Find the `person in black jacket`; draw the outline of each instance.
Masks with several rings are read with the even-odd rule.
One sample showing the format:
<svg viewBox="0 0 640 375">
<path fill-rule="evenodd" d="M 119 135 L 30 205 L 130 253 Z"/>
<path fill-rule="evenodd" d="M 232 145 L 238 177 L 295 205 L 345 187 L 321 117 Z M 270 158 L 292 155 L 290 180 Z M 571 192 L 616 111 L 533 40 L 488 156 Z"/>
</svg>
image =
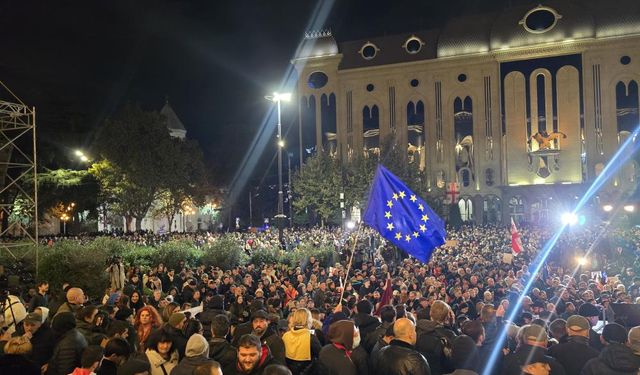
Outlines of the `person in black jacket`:
<svg viewBox="0 0 640 375">
<path fill-rule="evenodd" d="M 0 356 L 0 374 L 40 375 L 40 368 L 34 363 L 27 358 L 27 354 L 33 349 L 27 337 L 22 336 L 9 339 L 4 345 L 3 352 L 5 354 Z"/>
<path fill-rule="evenodd" d="M 230 323 L 228 317 L 221 314 L 214 317 L 211 323 L 211 336 L 212 338 L 209 342 L 210 348 L 209 353 L 209 357 L 219 362 L 222 368 L 225 368 L 235 363 L 237 356 L 237 349 L 226 340 L 230 327 Z"/>
<path fill-rule="evenodd" d="M 431 320 L 420 320 L 416 323 L 418 336 L 415 347 L 427 360 L 431 369 L 431 373 L 435 375 L 445 374 L 454 371 L 450 358 L 452 343 L 456 336 L 454 332 L 446 327 L 455 318 L 451 309 L 448 304 L 440 300 L 436 300 L 432 305 L 430 311 L 430 316 Z"/>
<path fill-rule="evenodd" d="M 627 340 L 627 333 L 624 327 L 615 323 L 610 323 L 605 326 L 602 332 L 601 339 L 604 348 L 598 357 L 590 360 L 584 365 L 581 375 L 615 375 L 638 374 L 640 365 L 638 358 L 628 346 L 626 346 Z"/>
<path fill-rule="evenodd" d="M 52 327 L 55 335 L 59 338 L 54 348 L 53 355 L 49 361 L 46 374 L 49 375 L 67 375 L 80 365 L 81 357 L 83 350 L 89 345 L 84 337 L 76 328 L 76 320 L 74 316 L 71 312 L 61 312 L 56 315 L 52 322 Z"/>
<path fill-rule="evenodd" d="M 54 345 L 55 341 L 53 332 L 47 323 L 43 323 L 43 318 L 41 314 L 37 313 L 30 313 L 23 321 L 24 332 L 31 336 L 30 340 L 32 347 L 31 353 L 26 356 L 40 368 L 46 363 L 48 362 L 53 353 Z"/>
<path fill-rule="evenodd" d="M 171 339 L 173 343 L 175 349 L 177 349 L 180 359 L 184 358 L 187 341 L 187 339 L 182 331 L 186 322 L 186 316 L 181 312 L 171 314 L 168 322 L 161 328 Z"/>
<path fill-rule="evenodd" d="M 532 324 L 527 326 L 522 327 L 522 342 L 516 351 L 507 355 L 504 360 L 502 371 L 503 375 L 521 375 L 524 367 L 535 365 L 541 363 L 550 370 L 549 375 L 565 375 L 564 367 L 554 358 L 547 355 L 546 349 L 548 341 L 547 334 L 544 328 L 536 324 Z"/>
<path fill-rule="evenodd" d="M 574 315 L 569 317 L 566 323 L 566 331 L 568 336 L 564 342 L 559 344 L 554 345 L 548 350 L 548 354 L 558 360 L 563 366 L 567 375 L 579 375 L 583 367 L 590 359 L 598 357 L 600 353 L 596 350 L 589 346 L 589 335 L 590 325 L 587 319 L 578 315 Z"/>
<path fill-rule="evenodd" d="M 379 320 L 371 315 L 373 308 L 373 306 L 369 300 L 363 299 L 356 304 L 357 313 L 353 317 L 354 322 L 358 328 L 363 339 L 367 338 L 369 334 L 376 330 L 381 324 Z M 365 345 L 365 349 L 369 352 L 372 347 L 367 348 Z"/>
<path fill-rule="evenodd" d="M 380 316 L 382 323 L 374 330 L 365 336 L 364 337 L 363 347 L 370 353 L 372 352 L 373 348 L 376 344 L 384 335 L 387 329 L 392 325 L 396 318 L 396 312 L 395 308 L 391 305 L 386 305 L 380 308 Z"/>
<path fill-rule="evenodd" d="M 389 345 L 381 349 L 377 357 L 373 368 L 374 374 L 381 375 L 431 375 L 430 367 L 423 355 L 414 349 L 417 337 L 415 326 L 412 321 L 406 318 L 400 318 L 394 324 L 394 338 Z"/>
<path fill-rule="evenodd" d="M 360 338 L 359 333 L 353 322 L 349 320 L 340 320 L 331 324 L 329 328 L 328 337 L 331 343 L 324 346 L 320 352 L 316 368 L 316 375 L 351 375 L 368 374 L 368 369 L 366 351 L 359 347 Z"/>
<path fill-rule="evenodd" d="M 237 360 L 223 369 L 223 374 L 228 375 L 262 375 L 266 367 L 274 362 L 268 347 L 262 345 L 259 338 L 250 334 L 244 334 L 238 341 L 238 353 Z"/>
</svg>

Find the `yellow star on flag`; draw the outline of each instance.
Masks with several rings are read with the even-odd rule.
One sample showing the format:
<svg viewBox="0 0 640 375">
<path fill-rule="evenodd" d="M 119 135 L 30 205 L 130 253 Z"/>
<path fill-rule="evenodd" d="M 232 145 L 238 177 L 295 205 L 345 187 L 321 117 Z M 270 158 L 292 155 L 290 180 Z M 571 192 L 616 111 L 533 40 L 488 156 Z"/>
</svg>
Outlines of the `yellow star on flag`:
<svg viewBox="0 0 640 375">
<path fill-rule="evenodd" d="M 425 232 L 426 232 L 427 229 L 425 225 L 423 224 L 421 224 L 420 227 L 420 231 Z"/>
<path fill-rule="evenodd" d="M 419 204 L 418 207 L 420 211 L 424 211 L 424 206 L 421 204 Z"/>
<path fill-rule="evenodd" d="M 394 200 L 398 200 L 398 194 L 394 193 L 392 196 L 392 197 Z"/>
<path fill-rule="evenodd" d="M 400 198 L 404 198 L 406 195 L 404 191 L 400 191 L 399 196 Z"/>
<path fill-rule="evenodd" d="M 411 202 L 415 202 L 417 199 L 416 195 L 411 195 L 410 198 Z"/>
<path fill-rule="evenodd" d="M 413 232 L 413 236 L 416 238 L 420 237 L 419 236 L 419 233 L 417 232 Z"/>
<path fill-rule="evenodd" d="M 387 229 L 389 230 L 393 230 L 394 228 L 394 227 L 393 223 L 388 223 L 387 225 Z"/>
<path fill-rule="evenodd" d="M 392 217 L 391 212 L 389 211 L 385 211 L 385 218 L 387 218 L 388 219 Z"/>
<path fill-rule="evenodd" d="M 387 205 L 390 209 L 391 208 L 393 207 L 393 202 L 390 200 L 388 202 L 387 200 Z"/>
<path fill-rule="evenodd" d="M 426 214 L 422 216 L 421 220 L 425 222 L 428 220 L 428 216 Z"/>
<path fill-rule="evenodd" d="M 409 241 L 410 243 L 411 237 L 410 235 L 406 235 L 405 238 L 405 239 L 408 243 Z"/>
<path fill-rule="evenodd" d="M 399 232 L 398 231 L 395 235 L 395 238 L 398 240 L 400 240 L 402 237 L 401 233 Z"/>
</svg>

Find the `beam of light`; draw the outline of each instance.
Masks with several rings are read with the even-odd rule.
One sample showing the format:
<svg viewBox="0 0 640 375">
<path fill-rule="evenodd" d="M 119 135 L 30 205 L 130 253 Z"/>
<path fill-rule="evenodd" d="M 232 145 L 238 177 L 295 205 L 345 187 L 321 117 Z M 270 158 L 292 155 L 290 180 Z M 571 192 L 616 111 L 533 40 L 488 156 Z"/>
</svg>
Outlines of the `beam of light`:
<svg viewBox="0 0 640 375">
<path fill-rule="evenodd" d="M 569 212 L 562 214 L 561 219 L 563 224 L 572 226 L 578 223 L 578 217 L 575 213 Z"/>
<path fill-rule="evenodd" d="M 227 199 L 227 207 L 231 208 L 234 204 L 251 176 L 266 147 L 272 140 L 271 136 L 276 129 L 277 115 L 273 105 L 264 116 L 258 131 L 242 160 L 230 183 Z M 315 30 L 324 28 L 327 19 L 336 0 L 318 1 L 307 25 L 307 30 Z M 280 92 L 293 92 L 297 85 L 299 74 L 293 64 L 289 64 L 280 84 Z M 309 45 L 315 43 L 315 41 L 303 38 L 299 44 L 292 60 L 296 60 Z"/>
<path fill-rule="evenodd" d="M 634 131 L 625 141 L 612 157 L 602 171 L 596 178 L 583 196 L 579 200 L 572 213 L 576 214 L 582 207 L 584 207 L 606 182 L 610 180 L 614 175 L 639 148 L 640 142 L 636 142 L 640 129 L 640 124 Z M 552 237 L 547 241 L 530 266 L 530 275 L 514 306 L 510 306 L 511 310 L 506 320 L 513 322 L 521 308 L 523 297 L 527 296 L 550 253 L 567 227 L 567 224 L 563 223 Z M 493 369 L 499 356 L 502 352 L 507 333 L 507 327 L 506 324 L 499 334 L 486 366 L 481 374 L 488 375 L 493 373 Z"/>
</svg>

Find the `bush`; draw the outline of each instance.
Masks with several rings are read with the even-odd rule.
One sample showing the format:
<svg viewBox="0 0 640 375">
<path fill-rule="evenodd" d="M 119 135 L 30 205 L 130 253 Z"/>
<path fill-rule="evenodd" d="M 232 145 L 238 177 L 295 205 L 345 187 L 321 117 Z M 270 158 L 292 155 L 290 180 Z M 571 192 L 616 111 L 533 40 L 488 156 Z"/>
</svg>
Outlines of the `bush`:
<svg viewBox="0 0 640 375">
<path fill-rule="evenodd" d="M 226 270 L 240 265 L 247 264 L 248 258 L 241 245 L 237 243 L 237 241 L 232 238 L 221 238 L 204 248 L 204 254 L 201 259 L 202 264 L 209 266 L 219 267 Z"/>
<path fill-rule="evenodd" d="M 252 253 L 250 257 L 249 262 L 259 267 L 264 264 L 274 264 L 280 262 L 280 250 L 273 248 L 265 249 L 256 250 Z"/>
<path fill-rule="evenodd" d="M 92 298 L 98 298 L 102 296 L 105 288 L 108 284 L 108 280 L 106 272 L 106 264 L 110 254 L 107 249 L 101 246 L 89 246 L 70 241 L 63 241 L 56 244 L 52 247 L 42 252 L 40 263 L 40 279 L 47 280 L 50 284 L 52 290 L 60 290 L 63 283 L 67 282 L 74 286 L 80 287 Z"/>
<path fill-rule="evenodd" d="M 183 261 L 186 266 L 193 266 L 199 264 L 201 259 L 204 255 L 204 251 L 197 248 L 192 242 L 184 240 L 175 240 L 160 244 L 151 254 L 150 260 L 152 267 L 162 263 L 169 268 L 178 269 L 179 262 Z"/>
</svg>

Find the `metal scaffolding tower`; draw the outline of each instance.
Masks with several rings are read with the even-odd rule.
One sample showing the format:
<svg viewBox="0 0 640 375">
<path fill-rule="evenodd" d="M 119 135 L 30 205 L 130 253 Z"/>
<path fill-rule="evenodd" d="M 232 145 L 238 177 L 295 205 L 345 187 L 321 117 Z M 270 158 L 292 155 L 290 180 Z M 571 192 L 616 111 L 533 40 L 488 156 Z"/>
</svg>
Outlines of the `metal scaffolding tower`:
<svg viewBox="0 0 640 375">
<path fill-rule="evenodd" d="M 17 97 L 0 81 L 1 85 L 18 103 L 0 100 L 0 252 L 7 251 L 15 260 L 20 259 L 35 250 L 36 278 L 38 273 L 38 202 L 36 136 L 36 112 L 34 107 L 28 107 Z"/>
</svg>

